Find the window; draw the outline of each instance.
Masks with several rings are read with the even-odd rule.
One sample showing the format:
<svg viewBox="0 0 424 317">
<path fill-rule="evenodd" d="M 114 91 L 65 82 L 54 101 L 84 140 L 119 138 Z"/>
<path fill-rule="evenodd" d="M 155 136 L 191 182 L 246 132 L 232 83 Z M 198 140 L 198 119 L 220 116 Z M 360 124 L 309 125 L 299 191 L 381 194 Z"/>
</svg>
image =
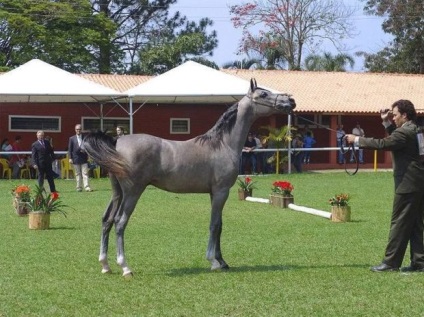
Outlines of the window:
<svg viewBox="0 0 424 317">
<path fill-rule="evenodd" d="M 190 119 L 186 118 L 171 118 L 170 121 L 170 133 L 173 134 L 190 134 Z"/>
<path fill-rule="evenodd" d="M 61 132 L 61 117 L 39 116 L 26 116 L 10 115 L 9 118 L 9 123 L 10 131 L 26 131 L 24 132 L 32 131 L 36 132 L 36 131 L 40 130 L 56 132 Z"/>
<path fill-rule="evenodd" d="M 128 133 L 129 129 L 129 119 L 125 118 L 113 118 L 107 117 L 109 118 L 103 118 L 103 129 L 101 130 L 105 131 L 112 132 L 112 134 L 115 134 L 115 130 L 117 126 L 121 126 L 123 127 L 126 134 Z M 100 130 L 101 128 L 101 119 L 96 117 L 83 117 L 82 120 L 82 127 L 84 131 L 91 131 Z"/>
</svg>

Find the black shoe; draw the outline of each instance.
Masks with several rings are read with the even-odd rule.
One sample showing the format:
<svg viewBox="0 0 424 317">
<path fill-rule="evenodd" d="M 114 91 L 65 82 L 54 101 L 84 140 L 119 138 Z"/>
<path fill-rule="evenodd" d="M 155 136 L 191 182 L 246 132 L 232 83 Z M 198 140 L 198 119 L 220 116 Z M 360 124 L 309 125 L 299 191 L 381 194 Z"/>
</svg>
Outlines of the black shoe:
<svg viewBox="0 0 424 317">
<path fill-rule="evenodd" d="M 384 272 L 399 271 L 399 268 L 393 267 L 388 265 L 384 263 L 382 263 L 376 266 L 371 267 L 370 270 L 374 272 Z"/>
<path fill-rule="evenodd" d="M 409 265 L 411 266 L 403 267 L 402 267 L 400 271 L 405 273 L 420 272 L 424 272 L 424 267 L 415 266 L 413 265 Z"/>
</svg>

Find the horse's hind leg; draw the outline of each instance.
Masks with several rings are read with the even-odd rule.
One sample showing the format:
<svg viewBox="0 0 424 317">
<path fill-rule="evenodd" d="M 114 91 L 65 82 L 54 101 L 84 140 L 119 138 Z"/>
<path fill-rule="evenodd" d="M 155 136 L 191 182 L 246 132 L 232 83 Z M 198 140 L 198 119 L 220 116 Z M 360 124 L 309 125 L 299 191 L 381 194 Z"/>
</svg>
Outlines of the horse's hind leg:
<svg viewBox="0 0 424 317">
<path fill-rule="evenodd" d="M 229 269 L 229 267 L 222 257 L 220 242 L 220 238 L 222 230 L 222 211 L 229 194 L 229 190 L 222 190 L 219 192 L 211 194 L 211 200 L 212 208 L 211 212 L 210 233 L 208 246 L 207 250 L 206 257 L 211 263 L 211 270 Z"/>
<path fill-rule="evenodd" d="M 113 224 L 113 222 L 109 221 L 108 220 L 110 212 L 112 206 L 112 202 L 111 201 L 103 217 L 102 224 L 102 232 L 101 236 L 100 249 L 99 262 L 101 263 L 102 267 L 102 273 L 110 273 L 112 272 L 109 266 L 107 256 L 108 250 L 109 234 Z"/>
<path fill-rule="evenodd" d="M 122 196 L 122 192 L 116 178 L 110 175 L 112 186 L 112 198 L 102 218 L 102 230 L 100 246 L 100 250 L 99 261 L 102 266 L 102 273 L 112 273 L 108 263 L 107 253 L 108 253 L 109 234 L 114 222 L 115 215 L 121 201 Z"/>
<path fill-rule="evenodd" d="M 138 200 L 144 188 L 139 192 L 141 193 L 133 194 L 135 193 L 127 194 L 124 193 L 124 198 L 121 204 L 119 211 L 120 218 L 115 218 L 115 224 L 117 247 L 117 262 L 122 268 L 124 277 L 128 276 L 132 276 L 132 271 L 128 266 L 125 259 L 124 246 L 124 235 L 125 229 L 127 225 L 131 215 L 134 210 Z"/>
</svg>

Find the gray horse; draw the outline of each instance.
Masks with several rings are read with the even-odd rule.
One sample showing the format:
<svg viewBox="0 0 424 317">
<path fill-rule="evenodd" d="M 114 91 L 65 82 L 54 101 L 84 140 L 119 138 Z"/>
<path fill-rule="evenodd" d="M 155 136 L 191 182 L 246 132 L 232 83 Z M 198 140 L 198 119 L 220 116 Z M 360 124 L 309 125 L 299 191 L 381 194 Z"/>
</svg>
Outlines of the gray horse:
<svg viewBox="0 0 424 317">
<path fill-rule="evenodd" d="M 276 94 L 256 86 L 256 81 L 252 78 L 247 95 L 228 109 L 207 133 L 186 141 L 172 141 L 145 134 L 136 134 L 124 136 L 115 141 L 102 132 L 90 133 L 84 140 L 84 146 L 89 155 L 103 168 L 108 170 L 112 187 L 112 198 L 102 218 L 102 230 L 99 261 L 102 265 L 102 273 L 111 273 L 107 258 L 109 233 L 114 223 L 117 237 L 117 263 L 121 266 L 124 276 L 132 275 L 131 269 L 127 266 L 124 253 L 124 232 L 131 215 L 141 195 L 149 184 L 164 190 L 177 193 L 210 193 L 211 210 L 210 233 L 206 256 L 211 263 L 212 270 L 229 268 L 221 253 L 220 238 L 222 230 L 222 212 L 230 191 L 238 176 L 240 155 L 251 125 L 257 118 L 279 113 L 289 114 L 295 107 L 295 101 L 286 94 Z"/>
</svg>

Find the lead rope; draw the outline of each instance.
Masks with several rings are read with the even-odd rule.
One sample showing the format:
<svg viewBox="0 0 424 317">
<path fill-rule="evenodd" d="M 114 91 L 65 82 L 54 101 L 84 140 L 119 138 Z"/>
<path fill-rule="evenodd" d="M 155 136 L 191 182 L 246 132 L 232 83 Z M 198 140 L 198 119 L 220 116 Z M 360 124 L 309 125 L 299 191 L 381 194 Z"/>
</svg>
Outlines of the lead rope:
<svg viewBox="0 0 424 317">
<path fill-rule="evenodd" d="M 346 173 L 351 176 L 355 175 L 358 172 L 359 168 L 359 161 L 358 161 L 354 145 L 353 143 L 347 146 L 347 148 L 345 151 L 343 144 L 343 140 L 345 136 L 344 134 L 340 139 L 340 151 L 343 155 L 344 159 L 344 168 Z M 351 152 L 351 156 L 353 159 L 354 163 L 356 166 L 354 171 L 353 172 L 349 172 L 347 167 L 346 164 L 347 164 L 347 160 L 346 155 Z M 327 127 L 315 122 L 300 116 L 291 112 L 290 114 L 302 119 L 308 122 L 326 129 L 330 131 L 337 132 L 336 130 Z"/>
<path fill-rule="evenodd" d="M 358 161 L 355 149 L 354 143 L 351 144 L 347 146 L 347 150 L 344 149 L 343 140 L 344 142 L 345 135 L 342 135 L 340 138 L 340 152 L 342 153 L 344 161 L 344 168 L 346 173 L 351 176 L 355 175 L 358 172 L 359 168 L 359 161 Z M 349 153 L 349 149 L 351 149 L 351 156 L 353 159 L 354 163 L 356 166 L 355 170 L 353 172 L 349 172 L 346 166 L 347 159 L 346 154 Z"/>
</svg>

